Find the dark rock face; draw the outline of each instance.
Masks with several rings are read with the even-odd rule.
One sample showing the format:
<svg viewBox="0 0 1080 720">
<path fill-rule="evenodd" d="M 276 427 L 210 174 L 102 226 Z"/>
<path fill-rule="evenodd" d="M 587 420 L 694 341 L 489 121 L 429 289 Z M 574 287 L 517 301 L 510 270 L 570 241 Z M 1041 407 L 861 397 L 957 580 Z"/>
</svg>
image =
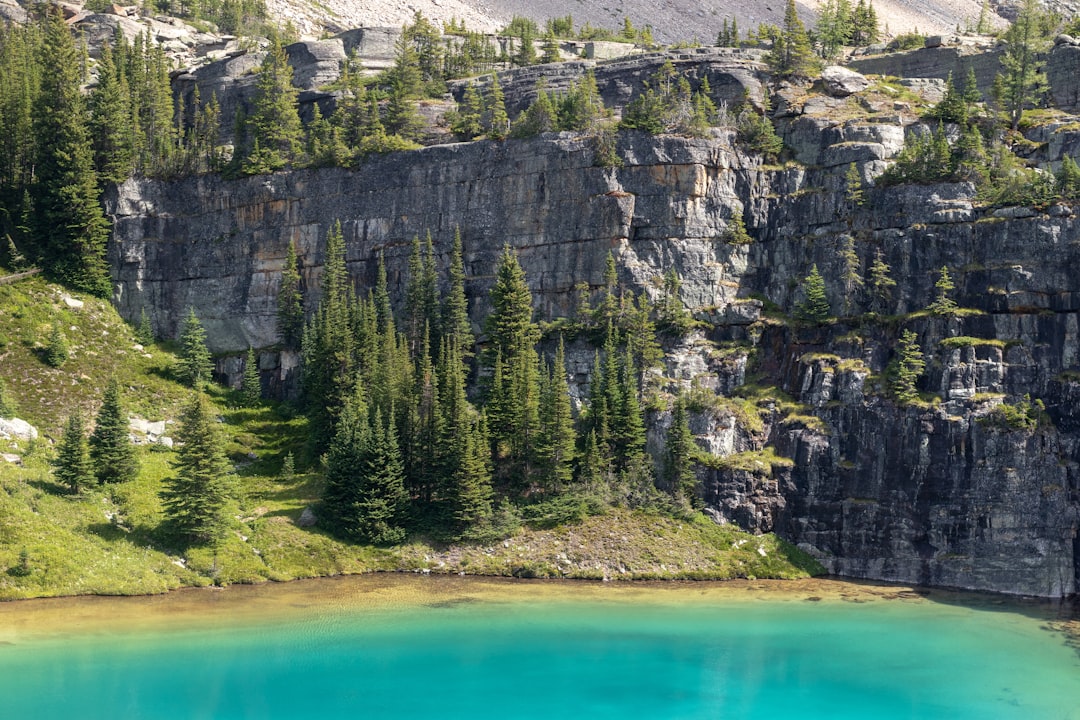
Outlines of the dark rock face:
<svg viewBox="0 0 1080 720">
<path fill-rule="evenodd" d="M 1074 593 L 1077 585 L 1076 537 L 1080 513 L 1080 327 L 1080 228 L 1071 208 L 988 214 L 973 205 L 974 188 L 963 184 L 867 190 L 864 206 L 852 208 L 844 198 L 847 161 L 871 179 L 898 149 L 898 126 L 865 122 L 830 123 L 804 117 L 786 125 L 787 141 L 815 165 L 766 167 L 740 150 L 726 130 L 702 141 L 622 133 L 619 140 L 620 168 L 595 167 L 592 139 L 556 134 L 529 141 L 449 145 L 378 158 L 355 170 L 300 171 L 229 181 L 210 176 L 169 183 L 127 181 L 107 199 L 115 231 L 110 247 L 119 309 L 130 319 L 146 307 L 159 334 L 174 335 L 187 307 L 194 307 L 207 329 L 212 350 L 236 352 L 275 345 L 275 296 L 288 243 L 297 245 L 310 308 L 317 301 L 326 232 L 335 220 L 342 221 L 350 270 L 361 286 L 373 283 L 378 255 L 385 254 L 391 291 L 400 298 L 413 236 L 431 231 L 443 268 L 456 227 L 463 234 L 473 318 L 481 318 L 502 244 L 517 248 L 542 319 L 573 314 L 578 282 L 601 287 L 606 254 L 614 253 L 623 285 L 659 301 L 664 272 L 675 267 L 683 279 L 681 300 L 712 329 L 668 347 L 668 377 L 706 389 L 716 401 L 696 411 L 691 424 L 700 444 L 718 457 L 770 447 L 787 462 L 701 471 L 703 497 L 717 516 L 763 532 L 773 530 L 817 555 L 834 572 L 845 575 L 1049 596 Z M 845 292 L 843 246 L 851 236 L 861 278 L 879 251 L 897 283 L 886 313 L 906 316 L 930 305 L 941 266 L 948 266 L 957 285 L 953 298 L 968 311 L 955 317 L 921 313 L 898 320 L 866 320 L 869 298 L 863 291 Z M 940 399 L 918 407 L 898 407 L 887 395 L 887 369 L 902 328 L 915 330 L 928 364 L 918 389 Z M 834 314 L 856 318 L 807 328 L 762 317 L 763 297 L 790 311 L 812 263 L 826 279 Z M 1037 427 L 1015 428 L 994 418 L 1003 402 L 1016 407 L 1026 395 L 1045 404 L 1046 417 Z M 750 353 L 758 381 L 786 392 L 788 400 L 761 401 L 749 411 L 729 396 L 746 388 Z M 733 216 L 740 214 L 755 242 L 730 246 L 723 237 Z M 279 364 L 265 362 L 279 388 L 295 375 L 296 357 L 284 354 Z M 576 383 L 587 384 L 589 348 L 572 358 Z M 659 449 L 667 417 L 651 417 L 650 449 Z M 850 160 L 823 161 L 854 145 L 874 147 Z"/>
</svg>

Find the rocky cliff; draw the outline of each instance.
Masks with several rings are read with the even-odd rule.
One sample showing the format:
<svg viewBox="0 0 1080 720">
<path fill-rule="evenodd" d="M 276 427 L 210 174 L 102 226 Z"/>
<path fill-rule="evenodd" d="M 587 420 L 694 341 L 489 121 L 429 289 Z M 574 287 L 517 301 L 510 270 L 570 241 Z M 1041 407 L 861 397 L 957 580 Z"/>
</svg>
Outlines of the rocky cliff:
<svg viewBox="0 0 1080 720">
<path fill-rule="evenodd" d="M 904 128 L 892 105 L 864 104 L 856 117 L 837 111 L 845 100 L 819 98 L 789 111 L 779 124 L 798 161 L 771 167 L 741 149 L 728 129 L 701 140 L 622 133 L 617 144 L 622 167 L 600 167 L 590 137 L 551 134 L 535 140 L 447 145 L 373 159 L 357 170 L 306 170 L 228 181 L 210 176 L 174 182 L 128 181 L 107 198 L 115 229 L 109 255 L 115 268 L 117 305 L 131 319 L 148 310 L 160 335 L 173 336 L 187 307 L 197 309 L 219 354 L 275 346 L 275 295 L 288 243 L 298 248 L 309 304 L 316 302 L 327 229 L 341 220 L 351 271 L 361 285 L 373 282 L 378 256 L 385 256 L 392 293 L 401 294 L 412 237 L 430 231 L 444 268 L 455 228 L 463 234 L 473 318 L 481 318 L 502 244 L 516 248 L 532 286 L 538 319 L 573 315 L 579 282 L 600 288 L 606 255 L 613 251 L 624 286 L 660 300 L 663 274 L 673 267 L 682 279 L 681 300 L 707 328 L 667 343 L 667 390 L 681 384 L 693 399 L 693 431 L 717 461 L 701 471 L 702 495 L 717 519 L 780 534 L 815 554 L 832 571 L 843 575 L 1048 596 L 1071 594 L 1077 589 L 1080 511 L 1080 280 L 1072 270 L 1080 260 L 1080 225 L 1071 207 L 979 209 L 970 184 L 871 188 L 870 183 L 902 145 Z M 925 401 L 901 407 L 887 397 L 885 375 L 902 329 L 914 329 L 928 364 L 919 386 Z M 790 320 L 800 281 L 815 263 L 825 278 L 836 321 L 810 326 Z M 879 253 L 898 284 L 885 312 L 869 315 L 869 298 L 857 285 Z M 961 312 L 942 315 L 927 312 L 941 267 L 951 270 Z M 1065 125 L 1041 146 L 1042 160 L 1052 163 L 1077 142 L 1076 131 Z M 847 201 L 845 171 L 853 162 L 868 189 L 861 207 Z M 263 370 L 287 384 L 296 359 L 263 353 Z M 592 348 L 577 346 L 571 357 L 578 394 L 587 382 Z M 734 217 L 742 216 L 753 242 L 731 245 L 727 231 Z M 656 448 L 668 417 L 653 411 L 651 444 Z"/>
</svg>

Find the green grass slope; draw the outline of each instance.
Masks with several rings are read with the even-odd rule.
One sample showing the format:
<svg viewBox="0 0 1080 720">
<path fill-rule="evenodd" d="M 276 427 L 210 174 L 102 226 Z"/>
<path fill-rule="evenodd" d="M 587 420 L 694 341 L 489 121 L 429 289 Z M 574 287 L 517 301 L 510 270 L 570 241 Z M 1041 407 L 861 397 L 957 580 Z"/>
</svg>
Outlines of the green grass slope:
<svg viewBox="0 0 1080 720">
<path fill-rule="evenodd" d="M 700 519 L 689 521 L 622 509 L 556 529 L 522 529 L 503 542 L 444 547 L 413 541 L 399 548 L 379 549 L 342 542 L 317 527 L 302 528 L 297 522 L 305 507 L 316 506 L 322 487 L 322 474 L 313 470 L 285 478 L 279 474 L 283 458 L 290 451 L 300 458 L 306 422 L 284 408 L 267 403 L 257 408 L 240 408 L 235 392 L 217 388 L 211 391 L 240 481 L 235 506 L 236 528 L 217 550 L 183 547 L 164 530 L 159 491 L 171 471 L 172 451 L 160 445 L 140 445 L 140 476 L 129 483 L 92 487 L 74 496 L 54 479 L 49 461 L 68 415 L 75 411 L 92 420 L 109 377 L 119 379 L 127 412 L 154 421 L 173 421 L 192 392 L 172 379 L 175 358 L 166 346 L 139 347 L 132 331 L 105 301 L 69 294 L 37 277 L 0 287 L 0 372 L 21 418 L 37 426 L 42 436 L 35 442 L 0 440 L 0 452 L 19 456 L 21 465 L 0 460 L 0 599 L 82 594 L 154 594 L 182 586 L 257 582 L 375 571 L 457 572 L 538 577 L 639 578 L 803 577 L 822 572 L 816 562 L 771 535 L 759 538 Z M 55 323 L 60 325 L 72 354 L 61 368 L 45 364 L 42 351 Z"/>
</svg>

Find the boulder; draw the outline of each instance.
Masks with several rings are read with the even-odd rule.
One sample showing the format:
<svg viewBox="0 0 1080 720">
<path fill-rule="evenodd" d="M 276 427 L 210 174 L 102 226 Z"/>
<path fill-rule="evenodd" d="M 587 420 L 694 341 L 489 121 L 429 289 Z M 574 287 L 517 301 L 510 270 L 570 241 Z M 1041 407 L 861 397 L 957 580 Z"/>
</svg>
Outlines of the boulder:
<svg viewBox="0 0 1080 720">
<path fill-rule="evenodd" d="M 36 440 L 39 435 L 38 430 L 33 426 L 27 422 L 18 418 L 14 418 L 6 419 L 0 418 L 0 438 L 8 439 L 29 440 Z"/>
<path fill-rule="evenodd" d="M 871 83 L 866 77 L 859 73 L 839 66 L 829 66 L 822 71 L 822 81 L 825 91 L 833 97 L 846 97 L 867 89 Z"/>
<path fill-rule="evenodd" d="M 13 464 L 18 465 L 22 465 L 22 460 L 20 456 L 16 454 L 10 453 L 2 453 L 0 456 L 0 460 Z"/>
<path fill-rule="evenodd" d="M 300 516 L 296 522 L 297 526 L 302 527 L 313 527 L 317 522 L 317 518 L 311 507 L 309 506 L 304 508 Z"/>
</svg>

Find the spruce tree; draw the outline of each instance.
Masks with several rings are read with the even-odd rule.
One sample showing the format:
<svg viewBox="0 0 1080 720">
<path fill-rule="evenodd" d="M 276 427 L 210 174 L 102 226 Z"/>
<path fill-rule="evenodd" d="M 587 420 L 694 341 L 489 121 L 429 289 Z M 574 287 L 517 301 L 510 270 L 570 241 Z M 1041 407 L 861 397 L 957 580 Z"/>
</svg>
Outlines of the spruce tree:
<svg viewBox="0 0 1080 720">
<path fill-rule="evenodd" d="M 443 308 L 444 312 L 442 322 L 444 336 L 450 338 L 455 344 L 464 363 L 473 355 L 474 338 L 468 312 L 468 302 L 465 290 L 466 273 L 464 269 L 462 239 L 459 227 L 455 231 L 450 263 L 448 272 L 449 288 Z"/>
<path fill-rule="evenodd" d="M 78 493 L 85 486 L 93 481 L 93 468 L 88 451 L 82 418 L 76 413 L 69 415 L 62 438 L 57 449 L 57 458 L 53 461 L 54 475 L 57 480 L 68 488 L 71 493 Z"/>
<path fill-rule="evenodd" d="M 139 343 L 145 346 L 151 345 L 155 340 L 155 336 L 152 323 L 145 307 L 140 308 L 140 319 L 136 331 L 136 335 Z"/>
<path fill-rule="evenodd" d="M 899 404 L 907 404 L 919 398 L 915 384 L 925 369 L 925 360 L 916 335 L 911 329 L 905 329 L 901 336 L 897 355 L 892 365 L 890 386 L 894 396 Z"/>
<path fill-rule="evenodd" d="M 303 132 L 297 108 L 298 89 L 292 84 L 293 71 L 279 38 L 275 36 L 259 71 L 252 113 L 248 118 L 248 133 L 253 143 L 258 145 L 262 155 L 257 159 L 253 156 L 244 162 L 249 171 L 276 170 L 299 159 Z"/>
<path fill-rule="evenodd" d="M 884 312 L 888 310 L 892 299 L 892 290 L 896 285 L 896 281 L 892 279 L 890 266 L 884 262 L 882 253 L 880 249 L 876 252 L 874 261 L 870 267 L 869 285 L 871 296 L 871 306 L 878 312 Z"/>
<path fill-rule="evenodd" d="M 572 480 L 575 457 L 575 435 L 565 363 L 564 345 L 561 336 L 553 363 L 547 371 L 541 389 L 539 417 L 540 423 L 540 433 L 537 443 L 537 452 L 540 469 L 540 485 L 545 491 L 558 493 L 565 489 Z"/>
<path fill-rule="evenodd" d="M 814 54 L 807 32 L 798 14 L 794 0 L 787 0 L 782 34 L 774 41 L 774 47 L 767 57 L 767 61 L 771 70 L 780 77 L 785 78 L 807 79 L 814 76 L 820 69 L 820 63 Z"/>
<path fill-rule="evenodd" d="M 254 407 L 258 405 L 262 396 L 262 388 L 257 355 L 250 346 L 245 358 L 242 383 L 240 393 L 243 404 L 248 407 Z"/>
<path fill-rule="evenodd" d="M 1047 21 L 1046 14 L 1038 0 L 1023 0 L 1015 21 L 1004 34 L 1005 48 L 1001 57 L 1002 69 L 1002 94 L 1000 98 L 1013 130 L 1017 129 L 1024 109 L 1042 96 L 1046 86 L 1045 63 L 1044 53 L 1050 48 L 1050 25 Z"/>
<path fill-rule="evenodd" d="M 450 129 L 462 140 L 471 140 L 483 133 L 484 129 L 482 122 L 484 111 L 483 100 L 475 84 L 471 83 L 466 86 L 463 96 L 462 102 L 450 121 Z"/>
<path fill-rule="evenodd" d="M 404 488 L 404 474 L 398 442 L 392 418 L 384 419 L 381 409 L 376 408 L 365 443 L 361 446 L 360 461 L 355 470 L 359 476 L 355 507 L 355 531 L 357 539 L 376 545 L 388 545 L 401 542 L 405 537 L 402 521 L 407 498 Z"/>
<path fill-rule="evenodd" d="M 82 92 L 82 64 L 70 31 L 58 8 L 46 9 L 43 54 L 49 59 L 50 69 L 42 74 L 41 89 L 34 113 L 34 130 L 38 150 L 34 168 L 34 193 L 35 233 L 40 247 L 44 248 L 49 270 L 53 277 L 75 288 L 100 297 L 108 297 L 112 290 L 105 250 L 108 234 L 108 225 L 98 200 L 99 193 L 87 123 L 88 119 Z"/>
<path fill-rule="evenodd" d="M 227 510 L 233 483 L 232 469 L 225 455 L 224 444 L 208 403 L 201 393 L 197 392 L 182 414 L 177 436 L 179 442 L 176 459 L 173 465 L 174 475 L 166 479 L 161 495 L 166 518 L 175 532 L 182 537 L 194 543 L 215 546 L 223 541 L 231 523 Z"/>
<path fill-rule="evenodd" d="M 213 372 L 213 364 L 210 353 L 206 345 L 206 333 L 193 308 L 189 308 L 189 312 L 184 322 L 179 340 L 180 344 L 179 354 L 178 373 L 182 382 L 197 390 L 201 390 L 204 384 L 210 380 Z"/>
<path fill-rule="evenodd" d="M 356 537 L 359 533 L 357 518 L 357 507 L 359 500 L 359 470 L 368 441 L 370 430 L 367 405 L 364 400 L 362 391 L 358 388 L 354 396 L 349 399 L 341 410 L 333 437 L 330 441 L 326 456 L 325 486 L 322 495 L 322 508 L 320 514 L 329 528 L 345 537 Z"/>
<path fill-rule="evenodd" d="M 957 304 L 950 296 L 951 292 L 955 289 L 955 285 L 950 277 L 947 266 L 942 266 L 939 274 L 939 278 L 935 284 L 937 292 L 935 299 L 928 308 L 933 314 L 947 314 L 952 312 L 957 309 Z"/>
<path fill-rule="evenodd" d="M 302 340 L 304 321 L 303 296 L 301 290 L 301 277 L 299 273 L 297 254 L 294 245 L 290 242 L 287 251 L 277 297 L 277 326 L 278 334 L 284 346 L 290 349 L 298 349 Z"/>
<path fill-rule="evenodd" d="M 828 319 L 830 312 L 830 307 L 826 293 L 824 281 L 817 268 L 816 264 L 814 264 L 809 275 L 804 279 L 802 285 L 803 299 L 796 308 L 796 317 L 807 322 L 821 323 Z"/>
<path fill-rule="evenodd" d="M 99 483 L 125 482 L 137 478 L 139 467 L 135 449 L 130 440 L 128 428 L 128 419 L 121 403 L 119 383 L 113 378 L 108 384 L 104 392 L 102 404 L 95 419 L 95 426 L 89 440 L 90 452 L 94 468 L 94 473 Z"/>
<path fill-rule="evenodd" d="M 484 118 L 484 128 L 489 138 L 498 141 L 506 139 L 509 129 L 509 120 L 505 105 L 505 97 L 497 75 L 493 74 L 490 93 L 486 103 Z"/>
<path fill-rule="evenodd" d="M 111 44 L 106 42 L 102 46 L 98 69 L 98 84 L 90 99 L 91 109 L 91 121 L 90 126 L 97 172 L 102 181 L 118 183 L 130 176 L 134 168 L 134 154 L 130 108 L 130 90 L 122 70 L 115 61 Z"/>
<path fill-rule="evenodd" d="M 69 358 L 69 350 L 66 339 L 60 328 L 59 323 L 54 322 L 48 341 L 44 351 L 44 358 L 46 363 L 53 368 L 59 368 L 65 364 Z"/>
<path fill-rule="evenodd" d="M 687 502 L 692 498 L 697 482 L 695 467 L 700 451 L 695 442 L 689 426 L 685 403 L 680 396 L 675 401 L 672 412 L 671 423 L 667 431 L 664 455 L 663 472 L 663 480 L 673 496 Z"/>
</svg>

